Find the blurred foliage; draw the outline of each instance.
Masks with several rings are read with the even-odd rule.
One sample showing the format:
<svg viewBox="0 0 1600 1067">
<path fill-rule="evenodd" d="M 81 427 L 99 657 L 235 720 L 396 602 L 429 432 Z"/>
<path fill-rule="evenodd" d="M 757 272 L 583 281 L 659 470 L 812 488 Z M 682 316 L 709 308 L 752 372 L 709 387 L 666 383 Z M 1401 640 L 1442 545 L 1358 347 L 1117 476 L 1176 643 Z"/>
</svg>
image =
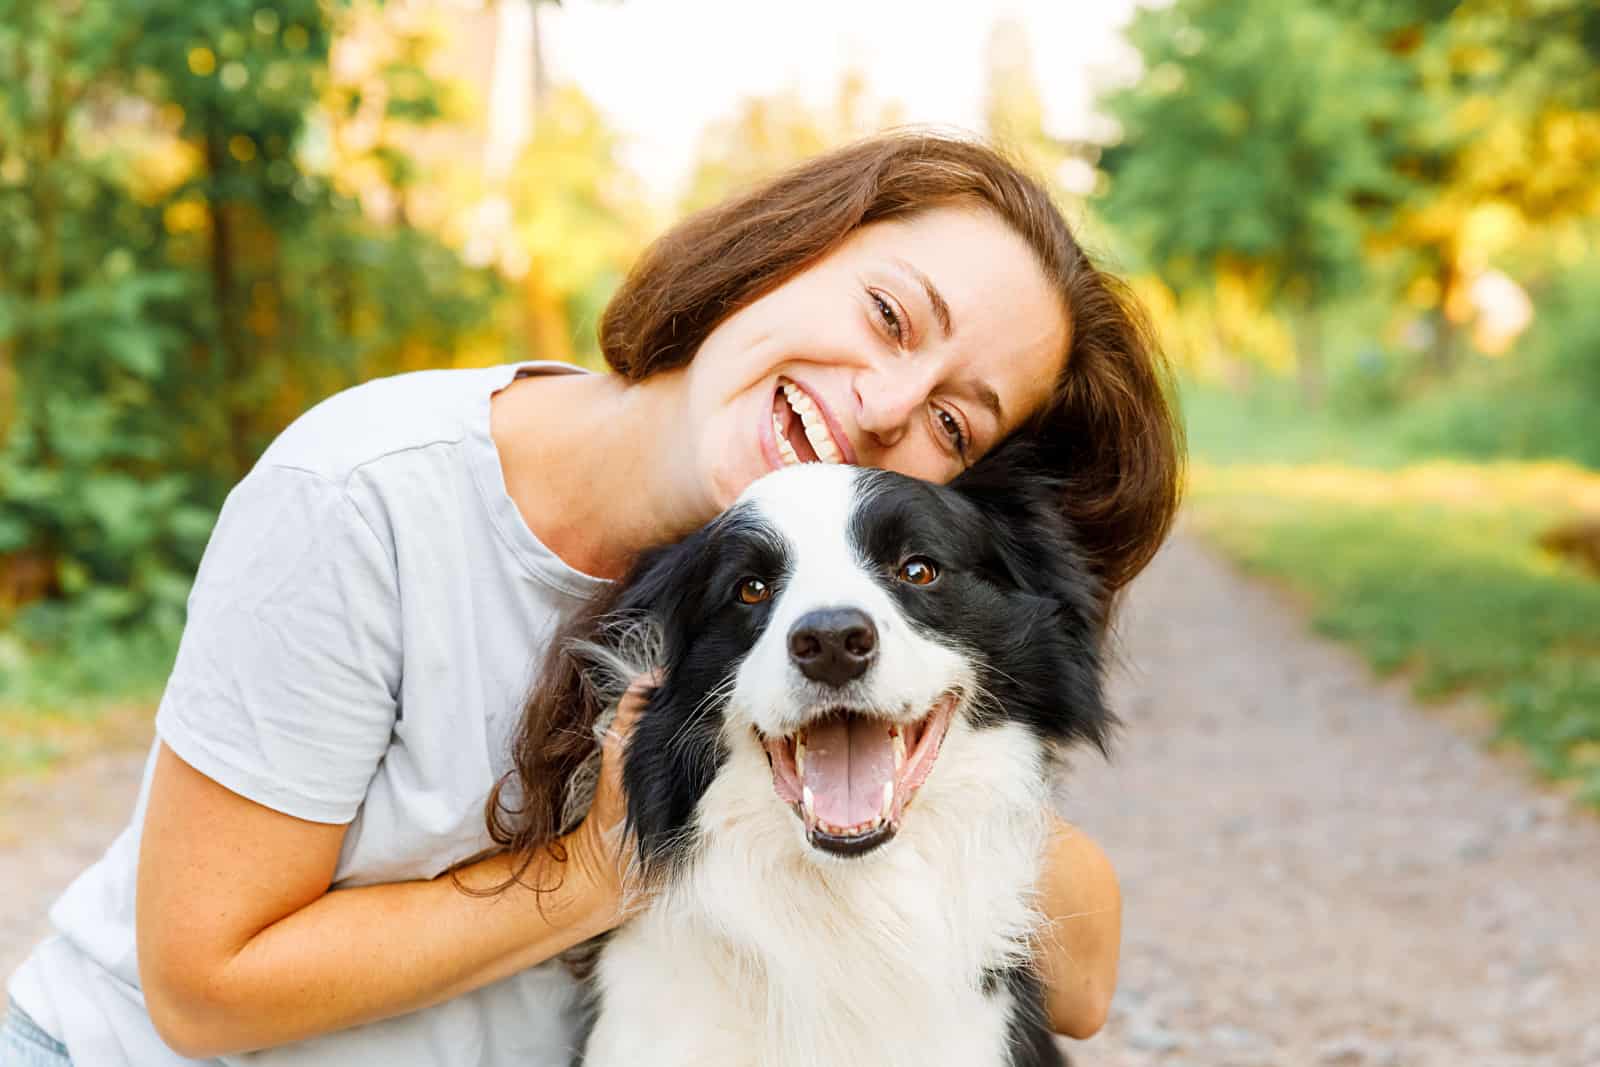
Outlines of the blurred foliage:
<svg viewBox="0 0 1600 1067">
<path fill-rule="evenodd" d="M 1248 377 L 1256 366 L 1297 370 L 1306 403 L 1320 403 L 1331 380 L 1372 384 L 1354 365 L 1372 368 L 1377 351 L 1391 380 L 1367 399 L 1395 405 L 1455 376 L 1469 363 L 1464 333 L 1483 334 L 1487 315 L 1474 289 L 1492 271 L 1503 271 L 1532 291 L 1595 251 L 1600 199 L 1600 12 L 1587 0 L 1181 0 L 1139 12 L 1129 33 L 1144 62 L 1138 82 L 1104 97 L 1123 137 L 1101 155 L 1106 183 L 1099 207 L 1153 276 L 1140 283 L 1194 371 Z"/>
<path fill-rule="evenodd" d="M 1599 259 L 1552 277 L 1540 294 L 1539 313 L 1512 359 L 1473 359 L 1453 380 L 1393 407 L 1390 432 L 1407 452 L 1477 459 L 1563 457 L 1600 471 L 1600 301 L 1600 263 Z"/>
<path fill-rule="evenodd" d="M 1450 458 L 1468 461 L 1561 459 L 1600 471 L 1600 306 L 1593 297 L 1600 289 L 1600 260 L 1554 275 L 1539 292 L 1539 314 L 1513 354 L 1499 357 L 1469 355 L 1448 381 L 1437 382 L 1420 372 L 1431 356 L 1371 342 L 1334 368 L 1327 405 L 1309 410 L 1298 393 L 1272 377 L 1255 377 L 1240 386 L 1189 375 L 1183 401 L 1191 423 L 1190 443 L 1197 454 L 1216 463 L 1337 462 L 1389 468 L 1429 458 Z"/>
<path fill-rule="evenodd" d="M 1195 500 L 1203 526 L 1236 555 L 1312 590 L 1324 627 L 1365 647 L 1380 666 L 1413 666 L 1424 688 L 1480 687 L 1550 770 L 1582 777 L 1596 750 L 1591 578 L 1538 552 L 1541 524 L 1600 508 L 1582 474 L 1526 465 L 1475 472 L 1419 465 L 1438 455 L 1477 462 L 1558 458 L 1600 469 L 1600 7 L 1587 0 L 1174 0 L 1140 9 L 1129 30 L 1143 73 L 1100 101 L 1122 135 L 1108 147 L 1064 140 L 1049 131 L 1031 43 L 1018 20 L 998 18 L 987 44 L 983 131 L 1047 182 L 1092 248 L 1113 248 L 1191 379 L 1185 396 L 1200 473 Z M 0 763 L 30 764 L 73 744 L 84 694 L 136 695 L 159 688 L 181 627 L 189 582 L 221 499 L 280 428 L 325 395 L 362 379 L 411 369 L 543 357 L 600 364 L 594 329 L 606 299 L 663 219 L 622 161 L 625 144 L 578 89 L 549 84 L 534 25 L 531 136 L 489 166 L 486 82 L 440 60 L 456 41 L 495 46 L 494 11 L 361 0 L 0 0 L 0 705 L 52 706 L 23 730 L 0 715 Z M 856 73 L 820 102 L 792 92 L 747 101 L 704 132 L 678 212 L 700 209 L 821 151 L 902 120 Z M 1486 280 L 1527 299 L 1532 327 L 1484 302 Z"/>
<path fill-rule="evenodd" d="M 173 0 L 3 0 L 0 4 L 0 498 L 0 699 L 41 704 L 81 691 L 124 691 L 159 682 L 181 628 L 188 585 L 221 499 L 283 425 L 315 400 L 360 378 L 443 362 L 488 318 L 500 284 L 402 217 L 375 219 L 344 186 L 351 167 L 374 164 L 397 202 L 417 175 L 401 150 L 381 136 L 335 164 L 327 145 L 370 111 L 371 87 L 341 86 L 328 72 L 335 31 L 352 10 L 312 0 L 221 0 L 199 5 Z M 439 94 L 414 56 L 401 55 L 378 72 L 381 124 L 406 127 L 436 119 Z"/>
<path fill-rule="evenodd" d="M 1183 289 L 1206 289 L 1219 274 L 1244 279 L 1268 303 L 1303 310 L 1340 296 L 1359 278 L 1365 213 L 1395 206 L 1408 191 L 1393 158 L 1402 150 L 1402 138 L 1377 135 L 1413 127 L 1414 96 L 1402 72 L 1363 36 L 1344 31 L 1337 17 L 1319 6 L 1252 0 L 1196 0 L 1142 12 L 1129 33 L 1149 69 L 1137 87 L 1110 96 L 1106 102 L 1125 135 L 1101 160 L 1112 181 L 1103 208 L 1169 281 Z"/>
<path fill-rule="evenodd" d="M 521 156 L 504 210 L 513 221 L 505 271 L 521 281 L 527 336 L 539 358 L 573 360 L 599 369 L 602 363 L 597 340 L 597 323 L 609 297 L 645 244 L 654 226 L 641 183 L 618 162 L 619 141 L 595 106 L 574 87 L 557 89 L 540 108 L 534 133 Z"/>
</svg>

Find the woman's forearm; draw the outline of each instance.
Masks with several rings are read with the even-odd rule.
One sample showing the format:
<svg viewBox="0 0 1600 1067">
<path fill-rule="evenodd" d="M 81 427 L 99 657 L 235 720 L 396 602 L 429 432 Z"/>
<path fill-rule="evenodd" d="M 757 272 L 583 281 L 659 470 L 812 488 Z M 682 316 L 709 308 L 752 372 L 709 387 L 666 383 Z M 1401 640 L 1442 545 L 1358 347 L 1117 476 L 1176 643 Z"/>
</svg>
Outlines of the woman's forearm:
<svg viewBox="0 0 1600 1067">
<path fill-rule="evenodd" d="M 211 976 L 204 989 L 167 1008 L 162 1035 L 184 1055 L 201 1058 L 283 1044 L 428 1007 L 524 970 L 610 928 L 618 921 L 615 888 L 595 878 L 578 862 L 557 866 L 544 855 L 523 877 L 530 884 L 559 886 L 539 893 L 517 884 L 499 895 L 477 896 L 462 892 L 449 877 L 332 891 L 259 932 Z M 485 889 L 503 882 L 510 871 L 511 858 L 501 854 L 457 871 L 462 886 Z"/>
<path fill-rule="evenodd" d="M 1098 1031 L 1106 1019 L 1116 986 L 1121 934 L 1121 899 L 1116 875 L 1106 855 L 1090 837 L 1064 821 L 1056 820 L 1051 833 L 1040 890 L 1040 907 L 1047 921 L 1036 937 L 1036 954 L 1045 988 L 1046 1009 L 1052 1030 L 1076 1038 L 1087 1038 Z"/>
</svg>

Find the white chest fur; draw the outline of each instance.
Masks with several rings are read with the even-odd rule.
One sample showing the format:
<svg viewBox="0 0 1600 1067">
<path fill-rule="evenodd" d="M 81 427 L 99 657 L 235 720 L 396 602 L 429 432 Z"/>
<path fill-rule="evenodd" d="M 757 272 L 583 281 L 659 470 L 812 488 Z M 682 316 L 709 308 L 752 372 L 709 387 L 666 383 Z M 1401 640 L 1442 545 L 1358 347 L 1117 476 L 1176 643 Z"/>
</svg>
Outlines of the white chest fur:
<svg viewBox="0 0 1600 1067">
<path fill-rule="evenodd" d="M 884 1067 L 1004 1065 L 1010 995 L 983 992 L 983 972 L 1022 960 L 1037 917 L 1030 904 L 1046 827 L 1046 765 L 1039 743 L 1018 725 L 974 731 L 958 720 L 945 742 L 947 754 L 921 789 L 895 841 L 867 856 L 845 861 L 817 856 L 804 841 L 797 820 L 774 796 L 766 759 L 752 738 L 729 738 L 731 754 L 698 807 L 699 854 L 643 912 L 612 936 L 598 964 L 602 1008 L 585 1057 L 586 1067 L 738 1065 L 796 1067 L 870 1063 Z"/>
</svg>

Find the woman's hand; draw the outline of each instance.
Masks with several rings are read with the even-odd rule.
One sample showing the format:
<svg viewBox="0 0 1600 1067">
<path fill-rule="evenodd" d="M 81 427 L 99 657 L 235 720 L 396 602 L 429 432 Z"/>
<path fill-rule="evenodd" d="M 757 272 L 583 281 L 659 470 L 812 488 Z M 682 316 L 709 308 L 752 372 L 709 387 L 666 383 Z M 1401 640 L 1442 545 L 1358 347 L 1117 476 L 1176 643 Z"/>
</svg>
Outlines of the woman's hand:
<svg viewBox="0 0 1600 1067">
<path fill-rule="evenodd" d="M 1049 1023 L 1056 1032 L 1079 1039 L 1092 1037 L 1105 1022 L 1116 986 L 1121 934 L 1121 900 L 1116 874 L 1104 852 L 1082 831 L 1059 819 L 1054 819 L 1040 884 L 1040 906 L 1047 923 L 1035 937 L 1036 955 L 1045 989 L 1045 1004 Z"/>
<path fill-rule="evenodd" d="M 582 823 L 567 836 L 568 851 L 572 861 L 584 866 L 596 883 L 610 894 L 602 905 L 613 918 L 605 928 L 609 929 L 621 922 L 627 910 L 625 877 L 634 851 L 626 832 L 626 798 L 622 782 L 622 769 L 628 740 L 640 715 L 659 682 L 656 672 L 649 672 L 634 679 L 619 702 L 618 709 L 602 739 L 602 762 L 598 784 L 589 810 Z"/>
</svg>

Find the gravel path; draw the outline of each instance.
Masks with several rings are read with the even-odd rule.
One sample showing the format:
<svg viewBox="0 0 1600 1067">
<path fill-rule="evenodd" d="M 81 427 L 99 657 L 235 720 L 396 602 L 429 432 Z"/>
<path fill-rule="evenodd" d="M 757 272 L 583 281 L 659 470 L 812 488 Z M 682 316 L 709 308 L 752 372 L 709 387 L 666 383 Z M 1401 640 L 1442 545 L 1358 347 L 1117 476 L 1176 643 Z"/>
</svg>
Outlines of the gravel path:
<svg viewBox="0 0 1600 1067">
<path fill-rule="evenodd" d="M 1138 583 L 1123 619 L 1124 672 L 1114 694 L 1126 725 L 1112 766 L 1085 757 L 1073 778 L 1069 811 L 1112 855 L 1124 884 L 1125 922 L 1121 986 L 1105 1032 L 1071 1050 L 1078 1067 L 1600 1067 L 1600 821 L 1533 785 L 1514 767 L 1489 755 L 1437 712 L 1416 709 L 1398 685 L 1377 685 L 1349 652 L 1305 635 L 1302 618 L 1274 591 L 1245 580 L 1181 535 Z M 0 795 L 0 974 L 8 973 L 40 930 L 49 900 L 114 835 L 132 802 L 144 753 L 118 751 Z"/>
<path fill-rule="evenodd" d="M 136 798 L 148 747 L 148 736 L 143 747 L 129 747 L 129 739 L 120 737 L 118 746 L 78 762 L 44 779 L 25 779 L 0 787 L 0 985 L 26 956 L 35 941 L 47 930 L 46 912 L 59 893 L 79 873 L 97 860 L 128 820 Z"/>
</svg>

